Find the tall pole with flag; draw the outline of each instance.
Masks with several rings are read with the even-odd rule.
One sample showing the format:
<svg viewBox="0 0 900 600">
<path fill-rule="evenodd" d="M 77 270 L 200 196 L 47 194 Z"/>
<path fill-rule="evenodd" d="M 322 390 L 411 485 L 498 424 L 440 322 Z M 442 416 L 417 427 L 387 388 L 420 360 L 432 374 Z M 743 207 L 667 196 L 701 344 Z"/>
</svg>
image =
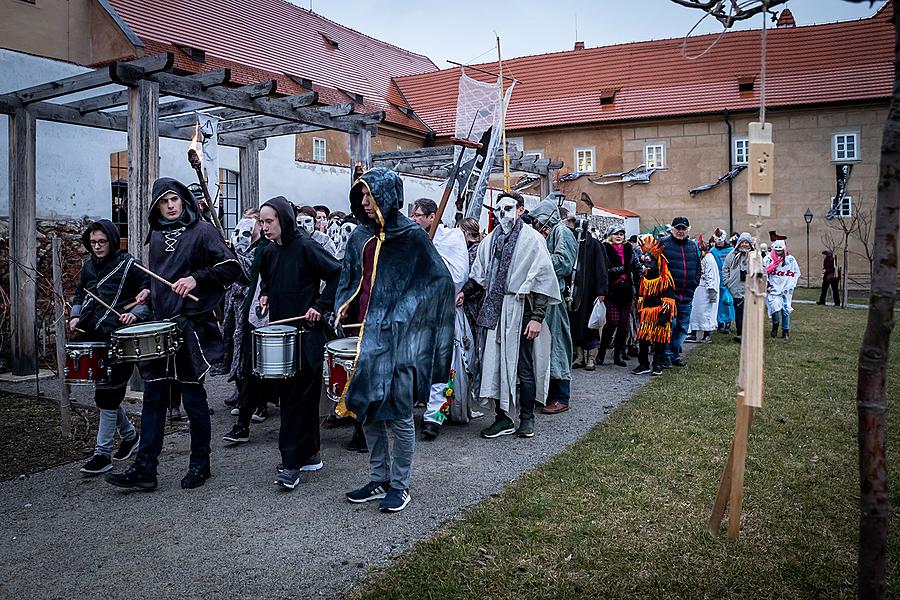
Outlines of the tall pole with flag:
<svg viewBox="0 0 900 600">
<path fill-rule="evenodd" d="M 510 179 L 510 161 L 507 146 L 507 141 L 505 125 L 505 114 L 506 106 L 504 101 L 503 70 L 500 41 L 499 35 L 496 35 L 498 55 L 498 65 L 499 69 L 498 84 L 499 100 L 500 120 L 499 120 L 502 133 L 503 159 L 503 187 L 504 191 L 509 192 L 511 188 Z M 490 164 L 485 167 L 490 169 Z"/>
</svg>

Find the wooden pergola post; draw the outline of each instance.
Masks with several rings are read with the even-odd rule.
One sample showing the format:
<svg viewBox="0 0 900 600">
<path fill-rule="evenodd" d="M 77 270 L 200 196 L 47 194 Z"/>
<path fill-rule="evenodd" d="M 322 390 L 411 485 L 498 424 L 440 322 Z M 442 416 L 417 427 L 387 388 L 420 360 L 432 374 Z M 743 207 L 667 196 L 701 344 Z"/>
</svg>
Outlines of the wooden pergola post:
<svg viewBox="0 0 900 600">
<path fill-rule="evenodd" d="M 371 129 L 367 127 L 363 127 L 358 132 L 349 134 L 350 140 L 350 147 L 351 185 L 355 178 L 354 172 L 357 166 L 361 165 L 364 171 L 369 169 L 372 165 L 371 141 L 372 137 L 372 133 Z"/>
<path fill-rule="evenodd" d="M 258 208 L 260 205 L 259 190 L 259 159 L 260 141 L 252 140 L 239 148 L 240 192 L 240 200 L 241 212 L 249 208 Z M 263 149 L 266 142 L 262 141 Z"/>
<path fill-rule="evenodd" d="M 11 370 L 14 375 L 29 375 L 35 373 L 36 367 L 36 304 L 37 248 L 35 231 L 36 225 L 36 184 L 35 171 L 36 149 L 36 116 L 25 107 L 20 107 L 9 118 L 9 212 L 10 216 L 9 245 L 9 287 L 11 302 Z"/>
</svg>

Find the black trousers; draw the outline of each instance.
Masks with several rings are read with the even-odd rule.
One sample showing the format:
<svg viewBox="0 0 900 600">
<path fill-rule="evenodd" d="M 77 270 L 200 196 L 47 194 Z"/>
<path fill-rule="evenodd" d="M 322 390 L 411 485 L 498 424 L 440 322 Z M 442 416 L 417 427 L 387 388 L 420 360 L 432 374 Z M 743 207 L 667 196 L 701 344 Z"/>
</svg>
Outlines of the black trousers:
<svg viewBox="0 0 900 600">
<path fill-rule="evenodd" d="M 317 365 L 302 365 L 299 373 L 289 380 L 280 383 L 281 390 L 279 448 L 285 469 L 297 469 L 320 450 L 319 405 L 322 383 L 322 362 Z"/>
<path fill-rule="evenodd" d="M 534 340 L 529 340 L 523 336 L 520 341 L 517 363 L 517 378 L 519 386 L 518 394 L 519 406 L 519 416 L 520 420 L 534 419 L 534 410 L 536 398 L 536 384 L 533 353 Z M 495 411 L 497 418 L 505 414 L 500 405 L 499 398 L 495 403 Z"/>
<path fill-rule="evenodd" d="M 102 410 L 117 410 L 124 398 L 127 388 L 127 383 L 133 371 L 134 367 L 132 363 L 113 364 L 110 369 L 109 383 L 106 385 L 99 385 L 95 386 L 94 398 L 96 406 Z"/>
<path fill-rule="evenodd" d="M 246 379 L 242 379 L 236 382 L 238 393 L 238 414 L 237 425 L 243 427 L 249 427 L 252 415 L 256 410 L 266 408 L 268 402 L 278 400 L 282 388 L 272 380 L 251 376 Z"/>
<path fill-rule="evenodd" d="M 735 317 L 736 331 L 736 335 L 741 336 L 743 328 L 744 304 L 744 298 L 734 298 L 734 307 Z"/>
<path fill-rule="evenodd" d="M 830 281 L 823 280 L 821 288 L 821 292 L 819 300 L 819 304 L 825 304 L 828 288 L 831 288 L 834 305 L 839 306 L 842 304 L 839 296 L 838 283 L 837 278 Z"/>
<path fill-rule="evenodd" d="M 653 366 L 662 366 L 665 360 L 667 344 L 663 343 L 644 341 L 646 340 L 639 340 L 639 355 L 638 359 L 641 366 L 645 366 L 650 365 L 649 358 L 649 351 L 651 344 L 653 347 Z"/>
</svg>

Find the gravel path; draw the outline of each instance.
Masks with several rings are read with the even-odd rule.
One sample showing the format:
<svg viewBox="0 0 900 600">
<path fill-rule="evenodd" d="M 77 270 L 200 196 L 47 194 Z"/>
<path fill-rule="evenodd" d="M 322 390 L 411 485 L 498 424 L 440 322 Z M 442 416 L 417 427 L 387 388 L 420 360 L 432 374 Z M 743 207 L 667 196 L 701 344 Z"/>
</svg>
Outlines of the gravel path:
<svg viewBox="0 0 900 600">
<path fill-rule="evenodd" d="M 527 440 L 510 437 L 487 441 L 478 436 L 479 429 L 489 424 L 489 415 L 464 426 L 447 426 L 435 442 L 417 442 L 409 507 L 402 514 L 380 514 L 375 503 L 359 506 L 348 504 L 343 493 L 368 481 L 367 456 L 343 450 L 352 429 L 322 429 L 323 470 L 305 475 L 300 486 L 291 494 L 274 487 L 278 426 L 277 409 L 269 411 L 276 417 L 253 427 L 250 444 L 229 448 L 220 439 L 233 421 L 221 404 L 231 390 L 220 376 L 208 383 L 213 414 L 212 479 L 201 489 L 185 491 L 178 486 L 188 461 L 188 435 L 180 432 L 167 436 L 159 470 L 160 487 L 155 493 L 123 492 L 99 480 L 81 477 L 76 464 L 63 465 L 27 478 L 0 483 L 0 598 L 110 598 L 133 597 L 178 598 L 340 598 L 373 567 L 382 565 L 431 535 L 445 522 L 459 515 L 462 510 L 503 489 L 504 485 L 571 444 L 614 409 L 620 400 L 629 398 L 649 377 L 633 377 L 628 369 L 607 365 L 591 373 L 578 369 L 572 384 L 572 410 L 557 416 L 537 415 L 536 436 Z"/>
</svg>

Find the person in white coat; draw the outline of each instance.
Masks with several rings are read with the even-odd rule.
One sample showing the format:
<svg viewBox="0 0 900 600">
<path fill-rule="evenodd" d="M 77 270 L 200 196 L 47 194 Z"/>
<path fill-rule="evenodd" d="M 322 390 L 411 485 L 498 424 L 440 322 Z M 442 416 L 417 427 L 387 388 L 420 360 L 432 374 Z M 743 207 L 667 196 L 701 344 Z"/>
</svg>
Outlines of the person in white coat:
<svg viewBox="0 0 900 600">
<path fill-rule="evenodd" d="M 720 279 L 718 267 L 715 257 L 710 251 L 706 243 L 700 241 L 701 260 L 700 264 L 701 276 L 693 298 L 691 316 L 689 326 L 689 334 L 685 341 L 707 343 L 712 341 L 712 332 L 717 329 L 717 317 L 719 302 Z"/>
<path fill-rule="evenodd" d="M 764 258 L 763 265 L 768 276 L 767 289 L 767 307 L 768 313 L 772 320 L 771 337 L 777 337 L 780 326 L 783 339 L 788 339 L 790 335 L 793 292 L 801 275 L 800 268 L 795 258 L 789 253 L 784 240 L 777 240 L 772 243 L 771 251 L 769 255 Z"/>
<path fill-rule="evenodd" d="M 447 382 L 432 385 L 430 395 L 424 415 L 421 435 L 424 440 L 432 440 L 437 437 L 444 422 L 448 419 L 455 423 L 467 423 L 472 415 L 469 399 L 469 373 L 474 345 L 470 327 L 461 306 L 455 306 L 454 348 L 451 371 Z M 460 228 L 448 228 L 440 223 L 433 239 L 435 247 L 447 267 L 454 282 L 455 292 L 458 293 L 469 278 L 469 258 L 465 235 Z M 424 198 L 414 201 L 411 219 L 425 229 L 429 231 L 436 217 L 437 206 L 434 201 Z"/>
</svg>

